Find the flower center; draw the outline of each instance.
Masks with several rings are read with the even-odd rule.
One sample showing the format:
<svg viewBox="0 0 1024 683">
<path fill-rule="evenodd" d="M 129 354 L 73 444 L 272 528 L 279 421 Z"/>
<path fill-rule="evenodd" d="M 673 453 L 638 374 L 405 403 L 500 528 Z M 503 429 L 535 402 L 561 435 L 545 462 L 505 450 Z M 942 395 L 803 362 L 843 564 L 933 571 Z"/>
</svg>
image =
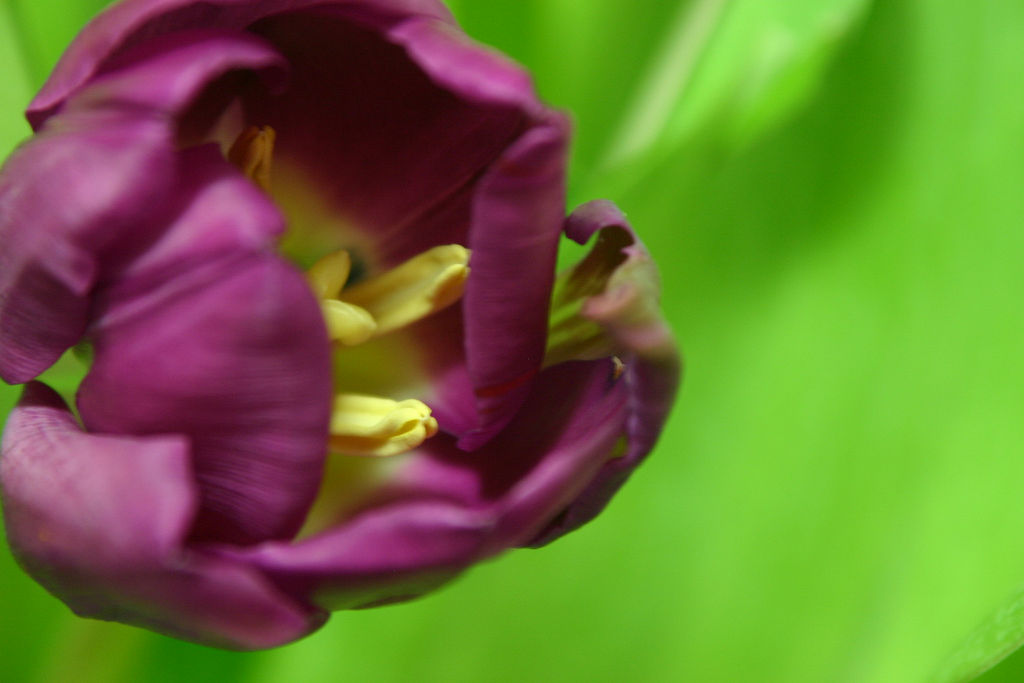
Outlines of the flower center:
<svg viewBox="0 0 1024 683">
<path fill-rule="evenodd" d="M 345 347 L 356 346 L 409 325 L 447 307 L 460 299 L 468 273 L 469 250 L 457 245 L 444 245 L 430 249 L 389 270 L 346 288 L 352 261 L 347 251 L 341 250 L 325 255 L 306 272 L 312 288 L 319 299 L 330 339 L 342 353 Z M 335 398 L 329 441 L 331 450 L 345 454 L 387 456 L 409 451 L 436 433 L 438 426 L 428 406 L 416 399 L 396 400 L 359 394 L 339 393 Z"/>
<path fill-rule="evenodd" d="M 392 268 L 351 284 L 352 257 L 346 249 L 336 250 L 320 258 L 307 270 L 307 279 L 320 304 L 330 341 L 338 354 L 408 326 L 455 303 L 461 298 L 469 271 L 469 250 L 459 245 L 442 245 L 431 248 Z M 393 456 L 413 449 L 438 432 L 438 424 L 426 403 L 412 398 L 396 399 L 376 395 L 338 391 L 335 395 L 328 439 L 329 451 L 346 455 L 373 456 Z M 269 193 L 275 132 L 268 126 L 254 127 L 244 130 L 227 153 L 228 159 L 256 184 Z M 338 384 L 344 384 L 343 373 L 337 373 L 341 378 Z"/>
</svg>

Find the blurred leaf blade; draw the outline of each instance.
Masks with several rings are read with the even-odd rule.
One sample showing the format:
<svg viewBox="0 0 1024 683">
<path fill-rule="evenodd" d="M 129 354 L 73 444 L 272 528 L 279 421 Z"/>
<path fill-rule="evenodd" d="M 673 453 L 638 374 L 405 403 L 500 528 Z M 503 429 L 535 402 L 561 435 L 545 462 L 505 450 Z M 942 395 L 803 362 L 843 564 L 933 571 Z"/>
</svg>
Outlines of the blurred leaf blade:
<svg viewBox="0 0 1024 683">
<path fill-rule="evenodd" d="M 662 47 L 634 96 L 617 136 L 612 136 L 605 165 L 618 165 L 643 154 L 665 142 L 670 143 L 675 136 L 668 130 L 673 119 L 677 118 L 690 91 L 699 63 L 710 49 L 710 43 L 721 28 L 728 4 L 727 0 L 696 0 L 688 4 L 681 4 L 679 13 L 664 37 Z"/>
<path fill-rule="evenodd" d="M 704 569 L 695 585 L 724 585 L 717 598 L 687 616 L 699 641 L 690 657 L 730 637 L 733 651 L 773 672 L 756 676 L 720 655 L 714 680 L 792 680 L 925 681 L 949 652 L 1024 576 L 1021 443 L 1024 318 L 1020 315 L 1024 165 L 1024 102 L 1005 85 L 1024 79 L 1024 8 L 1013 2 L 968 7 L 933 1 L 876 3 L 861 34 L 842 51 L 812 103 L 792 120 L 735 154 L 679 154 L 624 197 L 636 224 L 663 228 L 645 237 L 655 254 L 675 253 L 663 276 L 689 351 L 690 375 L 683 396 L 685 433 L 678 452 L 737 464 L 695 463 L 677 477 L 714 512 L 704 512 L 709 531 L 686 535 Z"/>
<path fill-rule="evenodd" d="M 9 4 L 0 4 L 0 64 L 4 65 L 4 77 L 0 90 L 0 160 L 6 157 L 18 142 L 29 134 L 29 128 L 21 114 L 31 97 L 30 65 L 22 43 L 20 27 L 16 24 L 14 15 Z"/>
<path fill-rule="evenodd" d="M 66 47 L 82 27 L 105 7 L 111 4 L 112 0 L 76 0 L 72 2 L 58 2 L 34 0 L 5 0 L 8 12 L 14 17 L 24 51 L 33 90 L 40 87 Z"/>
<path fill-rule="evenodd" d="M 999 664 L 1024 644 L 1024 589 L 1016 594 L 974 629 L 963 642 L 942 665 L 934 679 L 934 683 L 958 683 L 976 678 Z"/>
<path fill-rule="evenodd" d="M 702 136 L 717 140 L 734 149 L 748 144 L 793 113 L 812 96 L 837 48 L 859 26 L 871 4 L 871 0 L 829 0 L 825 2 L 774 0 L 694 0 L 680 6 L 670 29 L 661 38 L 661 48 L 648 65 L 620 123 L 599 159 L 593 184 L 626 188 Z"/>
</svg>

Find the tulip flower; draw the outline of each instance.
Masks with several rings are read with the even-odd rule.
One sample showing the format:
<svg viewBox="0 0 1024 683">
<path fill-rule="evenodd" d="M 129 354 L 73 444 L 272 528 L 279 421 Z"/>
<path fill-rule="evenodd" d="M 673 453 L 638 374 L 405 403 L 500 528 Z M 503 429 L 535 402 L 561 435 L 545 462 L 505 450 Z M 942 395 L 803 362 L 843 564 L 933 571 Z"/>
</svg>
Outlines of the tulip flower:
<svg viewBox="0 0 1024 683">
<path fill-rule="evenodd" d="M 80 615 L 137 625 L 198 642 L 240 650 L 276 646 L 313 632 L 332 610 L 396 603 L 430 592 L 481 560 L 515 547 L 543 545 L 593 518 L 653 446 L 667 414 L 679 375 L 679 357 L 659 310 L 655 266 L 621 213 L 607 201 L 587 204 L 565 218 L 566 117 L 539 102 L 523 69 L 465 37 L 442 4 L 424 0 L 127 0 L 104 12 L 74 41 L 27 112 L 35 132 L 0 171 L 0 378 L 27 385 L 4 430 L 0 476 L 8 543 L 27 572 Z M 90 359 L 72 411 L 60 396 L 36 378 L 72 347 Z M 579 264 L 556 275 L 556 253 L 562 236 L 593 247 Z"/>
</svg>

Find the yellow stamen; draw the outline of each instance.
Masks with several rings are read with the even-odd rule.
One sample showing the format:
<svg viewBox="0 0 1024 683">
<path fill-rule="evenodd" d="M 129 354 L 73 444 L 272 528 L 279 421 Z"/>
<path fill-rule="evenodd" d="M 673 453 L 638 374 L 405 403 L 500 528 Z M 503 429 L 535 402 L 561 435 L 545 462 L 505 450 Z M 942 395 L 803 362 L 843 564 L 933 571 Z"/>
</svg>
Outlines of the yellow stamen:
<svg viewBox="0 0 1024 683">
<path fill-rule="evenodd" d="M 342 249 L 318 260 L 309 270 L 306 277 L 320 302 L 330 340 L 346 346 L 357 346 L 375 337 L 411 324 L 456 302 L 461 298 L 468 273 L 469 250 L 457 245 L 444 245 L 428 250 L 381 274 L 346 288 L 352 267 L 351 255 Z M 414 399 L 400 401 L 360 394 L 342 393 L 335 396 L 328 447 L 334 452 L 350 455 L 389 456 L 403 453 L 415 448 L 438 432 L 438 424 L 427 405 Z"/>
<path fill-rule="evenodd" d="M 335 398 L 330 428 L 329 443 L 331 450 L 348 455 L 387 456 L 402 453 L 417 447 L 426 439 L 437 433 L 438 427 L 436 419 L 431 416 L 430 408 L 420 401 L 413 399 L 398 401 L 378 397 L 355 394 L 338 394 Z"/>
<path fill-rule="evenodd" d="M 233 144 L 227 155 L 228 160 L 237 167 L 249 178 L 266 192 L 270 191 L 271 177 L 271 166 L 276 133 L 270 126 L 251 126 L 242 132 Z"/>
<path fill-rule="evenodd" d="M 331 339 L 354 345 L 413 323 L 445 308 L 461 298 L 469 271 L 469 250 L 459 245 L 442 245 L 426 251 L 383 273 L 345 289 L 351 269 L 351 256 L 344 250 L 331 253 L 317 261 L 307 273 L 307 278 L 323 306 L 329 329 L 339 331 L 331 334 Z M 349 332 L 353 325 L 357 326 L 358 332 Z"/>
<path fill-rule="evenodd" d="M 326 299 L 321 301 L 321 308 L 328 332 L 328 336 L 331 341 L 337 341 L 347 346 L 354 346 L 368 341 L 377 329 L 377 325 L 372 316 L 364 308 L 334 299 Z"/>
<path fill-rule="evenodd" d="M 459 245 L 443 245 L 428 250 L 383 273 L 343 291 L 340 296 L 344 301 L 360 306 L 368 311 L 376 321 L 378 335 L 409 325 L 456 302 L 461 298 L 469 271 L 469 250 Z"/>
</svg>

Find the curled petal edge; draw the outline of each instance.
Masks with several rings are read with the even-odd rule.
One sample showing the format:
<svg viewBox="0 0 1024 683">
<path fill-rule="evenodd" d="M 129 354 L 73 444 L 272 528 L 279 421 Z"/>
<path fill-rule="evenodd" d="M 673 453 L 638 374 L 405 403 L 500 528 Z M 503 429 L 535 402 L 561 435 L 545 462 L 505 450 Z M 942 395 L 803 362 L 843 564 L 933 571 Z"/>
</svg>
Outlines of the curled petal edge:
<svg viewBox="0 0 1024 683">
<path fill-rule="evenodd" d="M 191 479 L 188 441 L 181 436 L 127 437 L 96 436 L 83 432 L 61 398 L 45 384 L 34 382 L 28 384 L 5 429 L 0 460 L 0 483 L 8 541 L 17 559 L 30 575 L 80 616 L 124 622 L 208 645 L 243 650 L 267 648 L 295 640 L 323 625 L 326 614 L 286 598 L 255 569 L 182 545 L 195 512 L 198 497 Z"/>
<path fill-rule="evenodd" d="M 368 10 L 382 14 L 431 17 L 454 24 L 450 12 L 439 0 L 337 0 L 333 3 L 317 0 L 209 0 L 203 3 L 192 0 L 135 0 L 114 4 L 89 23 L 65 52 L 47 81 L 28 107 L 26 116 L 33 129 L 37 130 L 88 82 L 103 72 L 111 60 L 124 46 L 151 40 L 166 33 L 179 31 L 184 26 L 200 25 L 227 31 L 238 31 L 266 16 L 285 11 L 294 11 L 312 7 L 321 8 L 333 5 L 353 13 Z"/>
<path fill-rule="evenodd" d="M 125 66 L 85 86 L 61 113 L 7 161 L 0 176 L 0 240 L 5 245 L 0 252 L 0 379 L 19 384 L 37 376 L 79 340 L 86 329 L 94 286 L 104 277 L 113 245 L 137 238 L 138 226 L 151 222 L 175 176 L 173 116 L 179 115 L 209 81 L 233 70 L 255 70 L 271 86 L 285 74 L 279 55 L 257 38 L 202 31 L 179 37 L 162 52 L 140 49 Z M 126 185 L 123 178 L 137 179 Z"/>
<path fill-rule="evenodd" d="M 469 101 L 489 106 L 507 106 L 516 108 L 539 121 L 549 115 L 549 110 L 537 99 L 529 73 L 506 56 L 471 40 L 453 22 L 429 16 L 416 16 L 399 23 L 388 32 L 389 39 L 404 48 L 412 60 L 441 87 L 452 92 Z"/>
<path fill-rule="evenodd" d="M 87 325 L 91 293 L 101 271 L 98 254 L 121 226 L 130 224 L 147 203 L 152 203 L 169 176 L 168 149 L 162 127 L 149 119 L 132 120 L 115 112 L 97 112 L 70 117 L 24 144 L 6 163 L 0 173 L 0 240 L 4 245 L 0 252 L 0 377 L 12 384 L 30 380 L 55 362 L 66 349 L 78 342 Z M 146 183 L 127 188 L 119 180 L 124 177 L 146 177 Z"/>
<path fill-rule="evenodd" d="M 543 531 L 526 545 L 541 547 L 595 518 L 653 448 L 666 421 L 682 377 L 683 362 L 671 332 L 659 309 L 660 282 L 655 265 L 623 213 L 612 202 L 597 199 L 578 208 L 566 219 L 565 234 L 582 245 L 596 236 L 592 250 L 578 265 L 559 275 L 555 290 L 553 309 L 570 308 L 563 322 L 566 333 L 563 341 L 551 336 L 545 363 L 549 365 L 569 360 L 613 356 L 628 392 L 623 449 L 613 453 L 578 497 Z"/>
</svg>

